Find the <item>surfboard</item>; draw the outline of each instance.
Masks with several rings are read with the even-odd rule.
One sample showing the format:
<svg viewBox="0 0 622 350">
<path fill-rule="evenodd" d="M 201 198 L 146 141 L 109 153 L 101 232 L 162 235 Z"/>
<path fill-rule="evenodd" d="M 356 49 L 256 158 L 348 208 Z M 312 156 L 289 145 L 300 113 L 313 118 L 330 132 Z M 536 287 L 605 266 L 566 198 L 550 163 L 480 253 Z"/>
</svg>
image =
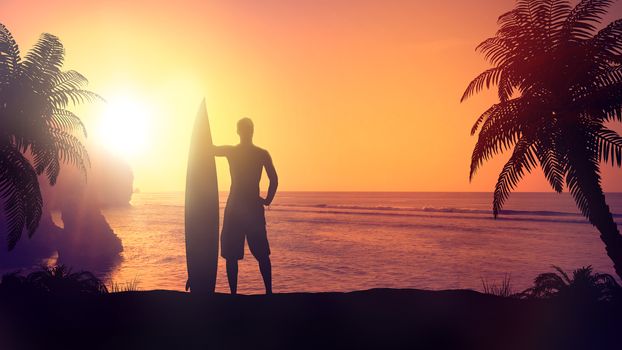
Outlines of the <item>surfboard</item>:
<svg viewBox="0 0 622 350">
<path fill-rule="evenodd" d="M 186 180 L 185 205 L 185 234 L 188 280 L 185 288 L 193 293 L 206 294 L 213 293 L 215 289 L 218 259 L 219 231 L 219 205 L 217 179 L 215 160 L 210 148 L 213 144 L 206 106 L 204 99 L 199 108 L 194 124 L 189 153 Z"/>
</svg>

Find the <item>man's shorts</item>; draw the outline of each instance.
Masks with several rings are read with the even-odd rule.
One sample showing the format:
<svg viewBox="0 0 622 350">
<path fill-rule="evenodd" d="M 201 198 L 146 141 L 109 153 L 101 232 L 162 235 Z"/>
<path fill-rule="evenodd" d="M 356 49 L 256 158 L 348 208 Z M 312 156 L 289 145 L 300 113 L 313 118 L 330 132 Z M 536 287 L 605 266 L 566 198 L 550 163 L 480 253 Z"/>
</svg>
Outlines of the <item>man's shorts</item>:
<svg viewBox="0 0 622 350">
<path fill-rule="evenodd" d="M 260 259 L 270 256 L 270 249 L 267 237 L 264 207 L 261 203 L 254 203 L 251 205 L 234 205 L 236 204 L 228 201 L 225 211 L 221 236 L 221 256 L 226 259 L 234 259 L 241 260 L 244 256 L 244 245 L 245 237 L 248 242 L 249 248 L 255 258 Z"/>
</svg>

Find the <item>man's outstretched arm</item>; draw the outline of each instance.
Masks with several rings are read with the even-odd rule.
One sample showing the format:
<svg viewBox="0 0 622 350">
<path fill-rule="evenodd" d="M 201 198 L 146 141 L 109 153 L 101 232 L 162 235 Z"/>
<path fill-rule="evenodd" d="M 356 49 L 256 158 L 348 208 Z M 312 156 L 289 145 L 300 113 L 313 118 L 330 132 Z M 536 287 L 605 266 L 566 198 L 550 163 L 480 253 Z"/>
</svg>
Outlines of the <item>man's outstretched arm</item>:
<svg viewBox="0 0 622 350">
<path fill-rule="evenodd" d="M 219 146 L 213 145 L 211 148 L 212 151 L 214 156 L 228 156 L 231 152 L 232 151 L 234 146 L 227 146 L 229 145 L 223 146 Z"/>
<path fill-rule="evenodd" d="M 264 205 L 270 205 L 274 198 L 277 190 L 278 184 L 278 176 L 272 161 L 271 155 L 267 154 L 267 158 L 265 164 L 264 164 L 269 181 L 269 186 L 267 195 L 264 201 Z"/>
</svg>

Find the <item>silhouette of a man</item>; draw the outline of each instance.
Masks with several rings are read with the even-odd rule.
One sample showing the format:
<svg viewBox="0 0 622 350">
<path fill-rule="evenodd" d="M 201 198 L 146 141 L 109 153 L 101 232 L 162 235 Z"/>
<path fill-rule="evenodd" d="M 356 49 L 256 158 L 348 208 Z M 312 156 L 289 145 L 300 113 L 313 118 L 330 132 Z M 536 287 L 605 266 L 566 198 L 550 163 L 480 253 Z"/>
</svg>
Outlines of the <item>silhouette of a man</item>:
<svg viewBox="0 0 622 350">
<path fill-rule="evenodd" d="M 244 258 L 244 243 L 246 238 L 251 252 L 258 262 L 265 286 L 266 294 L 272 294 L 272 285 L 270 251 L 267 235 L 264 207 L 270 205 L 276 193 L 278 182 L 278 177 L 270 155 L 267 151 L 254 145 L 252 140 L 254 131 L 253 122 L 248 118 L 243 118 L 237 122 L 237 132 L 240 138 L 240 143 L 235 146 L 215 146 L 215 155 L 228 157 L 231 179 L 231 186 L 225 210 L 221 238 L 221 256 L 226 259 L 227 275 L 231 293 L 236 295 L 237 289 L 238 261 Z M 268 192 L 266 198 L 260 197 L 259 184 L 264 167 L 270 181 Z"/>
</svg>

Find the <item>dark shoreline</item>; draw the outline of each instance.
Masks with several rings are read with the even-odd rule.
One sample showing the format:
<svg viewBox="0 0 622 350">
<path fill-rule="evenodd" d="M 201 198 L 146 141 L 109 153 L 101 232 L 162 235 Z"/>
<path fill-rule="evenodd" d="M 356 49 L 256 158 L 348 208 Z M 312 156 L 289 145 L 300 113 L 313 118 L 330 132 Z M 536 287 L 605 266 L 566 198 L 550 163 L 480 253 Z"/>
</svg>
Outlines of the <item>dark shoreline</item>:
<svg viewBox="0 0 622 350">
<path fill-rule="evenodd" d="M 210 297 L 201 297 L 181 292 L 157 290 L 153 291 L 113 293 L 97 296 L 84 296 L 69 298 L 51 297 L 2 296 L 0 300 L 0 349 L 199 349 L 276 349 L 373 348 L 528 349 L 587 349 L 621 344 L 622 308 L 619 304 L 582 304 L 566 300 L 522 300 L 502 298 L 467 290 L 430 291 L 417 290 L 375 289 L 348 293 L 294 293 L 290 294 L 235 296 L 216 294 Z"/>
</svg>

